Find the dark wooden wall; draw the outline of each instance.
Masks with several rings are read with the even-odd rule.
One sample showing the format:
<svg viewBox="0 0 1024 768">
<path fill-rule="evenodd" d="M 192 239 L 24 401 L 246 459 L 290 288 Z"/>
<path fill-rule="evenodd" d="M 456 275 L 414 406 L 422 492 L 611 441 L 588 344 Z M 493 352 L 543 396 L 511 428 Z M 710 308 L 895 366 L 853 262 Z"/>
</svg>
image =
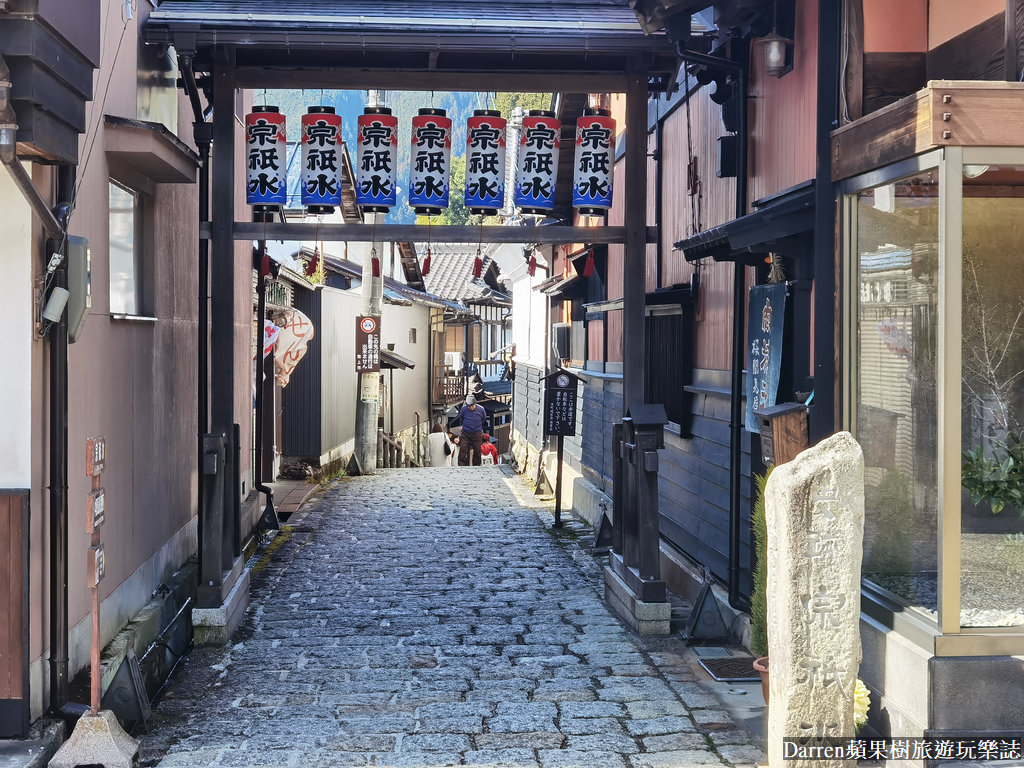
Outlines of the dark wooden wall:
<svg viewBox="0 0 1024 768">
<path fill-rule="evenodd" d="M 29 722 L 28 655 L 28 561 L 29 501 L 28 491 L 0 489 L 0 598 L 0 738 L 25 737 Z"/>
<path fill-rule="evenodd" d="M 321 455 L 322 441 L 321 419 L 322 413 L 321 401 L 323 356 L 322 291 L 296 290 L 295 295 L 295 308 L 310 318 L 316 330 L 314 337 L 310 340 L 304 358 L 291 374 L 288 385 L 282 392 L 282 455 L 289 457 L 317 458 Z"/>
<path fill-rule="evenodd" d="M 688 439 L 666 431 L 666 449 L 660 452 L 659 493 L 660 528 L 662 536 L 697 562 L 707 565 L 716 577 L 728 583 L 729 525 L 729 420 L 730 404 L 728 372 L 696 371 L 695 377 L 699 383 L 687 388 L 692 394 L 692 437 Z M 740 591 L 745 595 L 750 593 L 749 553 L 750 533 L 749 513 L 750 507 L 750 433 L 744 431 L 741 467 L 741 514 Z"/>
</svg>

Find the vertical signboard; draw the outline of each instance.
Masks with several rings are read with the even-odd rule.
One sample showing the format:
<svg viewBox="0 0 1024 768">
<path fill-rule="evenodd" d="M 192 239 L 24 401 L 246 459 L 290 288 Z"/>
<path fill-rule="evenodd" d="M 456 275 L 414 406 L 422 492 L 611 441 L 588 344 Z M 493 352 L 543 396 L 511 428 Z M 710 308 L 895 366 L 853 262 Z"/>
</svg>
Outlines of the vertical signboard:
<svg viewBox="0 0 1024 768">
<path fill-rule="evenodd" d="M 380 371 L 380 316 L 363 315 L 357 317 L 356 340 L 355 348 L 356 356 L 355 366 L 357 373 L 372 373 Z"/>
<path fill-rule="evenodd" d="M 557 436 L 557 462 L 555 496 L 555 527 L 561 527 L 561 499 L 563 456 L 563 437 L 576 435 L 576 414 L 578 377 L 564 370 L 558 370 L 545 378 L 544 421 L 544 431 L 546 435 Z"/>
<path fill-rule="evenodd" d="M 751 290 L 749 298 L 748 351 L 747 365 L 748 375 L 746 406 L 746 429 L 753 433 L 760 433 L 760 421 L 754 412 L 775 405 L 781 369 L 782 347 L 787 289 L 785 283 L 754 286 Z"/>
</svg>

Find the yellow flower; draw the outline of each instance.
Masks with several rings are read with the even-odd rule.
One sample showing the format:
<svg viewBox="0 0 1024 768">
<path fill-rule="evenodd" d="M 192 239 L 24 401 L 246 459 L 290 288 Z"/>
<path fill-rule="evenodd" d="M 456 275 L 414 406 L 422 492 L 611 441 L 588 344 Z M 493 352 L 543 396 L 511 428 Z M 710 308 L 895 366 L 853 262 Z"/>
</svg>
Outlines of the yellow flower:
<svg viewBox="0 0 1024 768">
<path fill-rule="evenodd" d="M 868 711 L 870 704 L 870 692 L 862 680 L 857 679 L 854 694 L 854 724 L 855 730 L 859 732 L 862 727 L 867 723 L 868 717 Z"/>
</svg>

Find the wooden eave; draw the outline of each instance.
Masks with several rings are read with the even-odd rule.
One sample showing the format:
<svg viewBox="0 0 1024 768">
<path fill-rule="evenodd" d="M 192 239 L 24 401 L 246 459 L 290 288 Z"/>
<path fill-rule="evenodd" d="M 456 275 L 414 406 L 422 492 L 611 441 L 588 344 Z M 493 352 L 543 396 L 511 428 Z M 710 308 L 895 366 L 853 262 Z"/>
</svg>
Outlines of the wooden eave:
<svg viewBox="0 0 1024 768">
<path fill-rule="evenodd" d="M 832 132 L 832 181 L 840 181 L 943 146 L 1019 146 L 1024 136 L 1024 82 L 932 80 L 921 90 Z"/>
</svg>

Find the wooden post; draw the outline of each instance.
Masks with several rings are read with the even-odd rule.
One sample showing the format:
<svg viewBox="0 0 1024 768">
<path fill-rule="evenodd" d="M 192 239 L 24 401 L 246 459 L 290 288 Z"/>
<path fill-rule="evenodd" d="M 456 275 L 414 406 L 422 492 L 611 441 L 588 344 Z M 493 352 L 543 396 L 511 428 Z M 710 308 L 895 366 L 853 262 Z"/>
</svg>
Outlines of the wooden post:
<svg viewBox="0 0 1024 768">
<path fill-rule="evenodd" d="M 563 441 L 564 439 L 562 435 L 558 435 L 557 440 L 557 463 L 556 476 L 555 499 L 555 518 L 554 527 L 558 528 L 562 527 L 561 516 L 561 499 L 562 485 L 563 463 Z"/>
<path fill-rule="evenodd" d="M 98 715 L 101 707 L 101 683 L 100 660 L 101 652 L 99 583 L 104 574 L 104 554 L 101 541 L 100 529 L 104 519 L 104 495 L 101 483 L 101 474 L 105 466 L 105 438 L 91 438 L 87 440 L 86 474 L 91 477 L 91 489 L 87 503 L 86 527 L 91 538 L 90 555 L 88 563 L 88 571 L 91 593 L 92 612 L 91 623 L 90 684 L 91 693 L 90 704 L 92 716 Z"/>
</svg>

